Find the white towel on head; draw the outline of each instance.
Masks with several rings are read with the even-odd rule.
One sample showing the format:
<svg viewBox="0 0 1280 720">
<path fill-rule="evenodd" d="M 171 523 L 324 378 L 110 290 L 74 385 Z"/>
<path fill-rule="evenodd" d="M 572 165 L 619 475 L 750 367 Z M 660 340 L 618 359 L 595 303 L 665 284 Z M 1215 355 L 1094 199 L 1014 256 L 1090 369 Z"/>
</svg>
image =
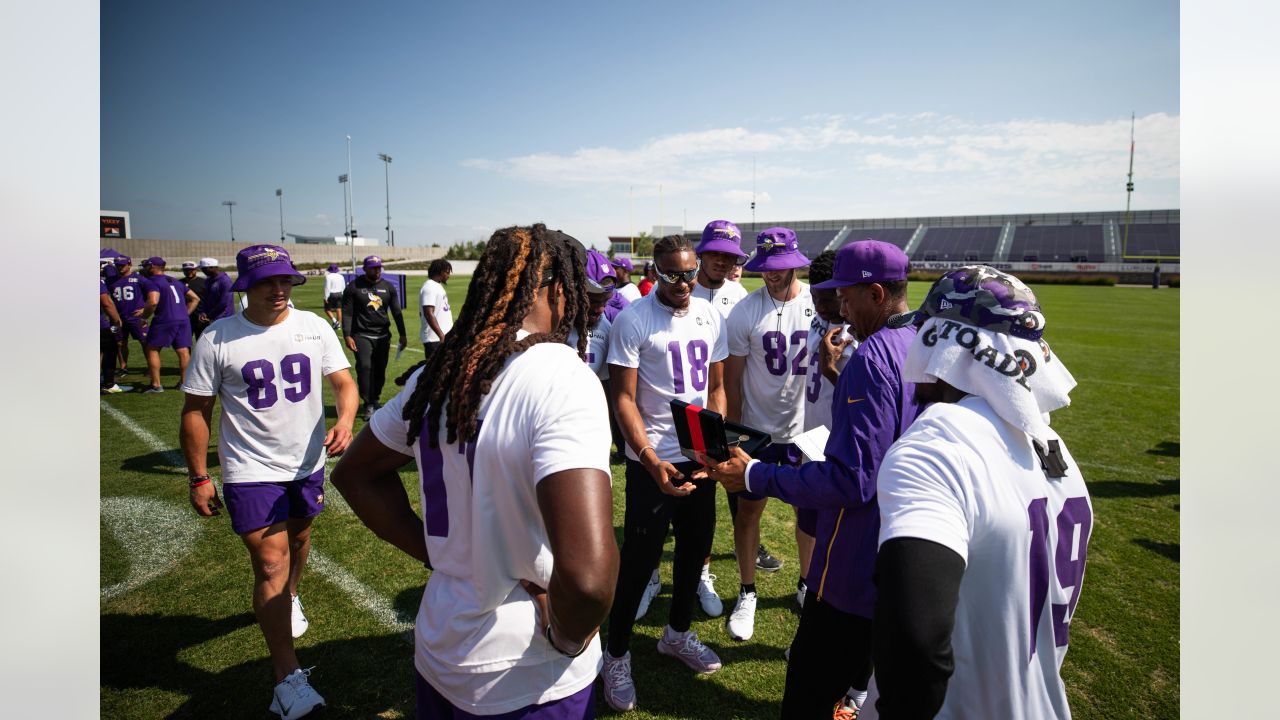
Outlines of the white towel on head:
<svg viewBox="0 0 1280 720">
<path fill-rule="evenodd" d="M 1048 438 L 1049 413 L 1070 404 L 1069 391 L 1077 385 L 1073 377 L 1044 341 L 1025 340 L 952 320 L 933 317 L 927 320 L 914 339 L 904 366 L 904 380 L 915 383 L 930 383 L 940 380 L 964 392 L 985 398 L 1001 418 L 1029 434 L 1043 449 Z"/>
</svg>

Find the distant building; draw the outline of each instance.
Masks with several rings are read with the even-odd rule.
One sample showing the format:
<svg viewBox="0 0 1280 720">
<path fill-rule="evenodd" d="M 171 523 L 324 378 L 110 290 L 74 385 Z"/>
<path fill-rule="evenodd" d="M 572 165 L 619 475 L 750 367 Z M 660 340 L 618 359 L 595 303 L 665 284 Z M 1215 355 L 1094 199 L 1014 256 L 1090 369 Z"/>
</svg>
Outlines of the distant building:
<svg viewBox="0 0 1280 720">
<path fill-rule="evenodd" d="M 357 246 L 376 246 L 380 245 L 380 241 L 376 238 L 363 237 L 359 236 L 354 238 L 354 243 L 348 243 L 348 238 L 345 236 L 308 236 L 291 233 L 286 233 L 289 237 L 293 238 L 294 242 L 300 244 L 327 245 L 339 245 L 346 246 L 350 244 Z"/>
</svg>

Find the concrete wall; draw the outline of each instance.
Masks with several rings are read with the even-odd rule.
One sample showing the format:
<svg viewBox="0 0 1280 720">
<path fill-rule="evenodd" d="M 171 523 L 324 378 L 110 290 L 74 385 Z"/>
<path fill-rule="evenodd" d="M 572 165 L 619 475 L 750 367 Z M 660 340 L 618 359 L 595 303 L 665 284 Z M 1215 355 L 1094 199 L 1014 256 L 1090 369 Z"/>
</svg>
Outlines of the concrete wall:
<svg viewBox="0 0 1280 720">
<path fill-rule="evenodd" d="M 204 256 L 218 259 L 224 268 L 234 269 L 236 253 L 242 249 L 261 242 L 201 241 L 177 240 L 123 239 L 100 239 L 100 248 L 110 247 L 132 258 L 137 265 L 145 258 L 155 256 L 165 258 L 168 268 L 177 268 L 183 261 L 197 261 Z M 288 243 L 284 245 L 296 264 L 334 262 L 344 265 L 350 265 L 351 247 L 343 245 L 319 245 Z M 447 248 L 411 247 L 355 246 L 357 262 L 367 255 L 375 254 L 386 260 L 430 260 L 445 256 Z"/>
</svg>

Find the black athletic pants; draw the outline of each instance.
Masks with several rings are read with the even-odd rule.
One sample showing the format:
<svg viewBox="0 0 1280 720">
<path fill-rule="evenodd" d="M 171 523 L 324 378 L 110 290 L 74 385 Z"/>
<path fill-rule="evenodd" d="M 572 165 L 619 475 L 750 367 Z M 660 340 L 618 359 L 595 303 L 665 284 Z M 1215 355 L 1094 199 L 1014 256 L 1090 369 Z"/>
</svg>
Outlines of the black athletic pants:
<svg viewBox="0 0 1280 720">
<path fill-rule="evenodd" d="M 834 707 L 850 687 L 865 691 L 872 673 L 872 621 L 864 617 L 840 611 L 815 597 L 816 589 L 812 587 L 806 596 L 799 626 L 790 649 L 781 715 L 785 720 L 830 717 Z"/>
<path fill-rule="evenodd" d="M 115 336 L 108 327 L 100 330 L 100 351 L 101 355 L 100 370 L 100 382 L 101 388 L 108 388 L 115 384 L 115 369 L 117 360 L 118 344 Z"/>
<path fill-rule="evenodd" d="M 356 355 L 356 365 L 359 394 L 362 402 L 367 405 L 377 405 L 380 401 L 381 392 L 385 383 L 385 374 L 388 363 L 391 338 L 389 334 L 379 338 L 373 338 L 361 335 L 354 335 L 357 348 Z"/>
<path fill-rule="evenodd" d="M 643 591 L 660 559 L 668 525 L 673 526 L 674 538 L 673 591 L 668 624 L 677 632 L 687 631 L 690 627 L 703 560 L 710 551 L 714 530 L 716 483 L 708 478 L 697 483 L 697 489 L 687 496 L 679 497 L 664 494 L 642 464 L 628 459 L 626 463 L 626 498 L 623 542 L 620 553 L 620 570 L 610 616 L 608 650 L 613 657 L 620 657 L 628 651 L 636 614 Z M 702 466 L 693 461 L 675 465 L 687 477 Z"/>
</svg>

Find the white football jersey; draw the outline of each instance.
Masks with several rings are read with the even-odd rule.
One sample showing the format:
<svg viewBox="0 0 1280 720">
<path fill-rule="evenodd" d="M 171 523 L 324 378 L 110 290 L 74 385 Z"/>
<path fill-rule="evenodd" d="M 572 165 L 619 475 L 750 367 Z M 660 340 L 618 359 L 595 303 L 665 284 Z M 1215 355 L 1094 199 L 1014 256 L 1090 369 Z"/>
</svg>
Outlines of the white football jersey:
<svg viewBox="0 0 1280 720">
<path fill-rule="evenodd" d="M 340 294 L 344 291 L 346 284 L 345 279 L 341 273 L 334 273 L 326 272 L 324 282 L 324 292 L 326 297 L 335 293 Z"/>
<path fill-rule="evenodd" d="M 806 382 L 803 426 L 805 431 L 821 426 L 831 429 L 832 423 L 832 407 L 831 402 L 835 387 L 821 372 L 821 347 L 823 339 L 833 326 L 822 318 L 815 312 L 808 336 L 808 374 Z M 838 340 L 851 339 L 836 363 L 837 372 L 841 371 L 859 344 L 844 325 Z"/>
<path fill-rule="evenodd" d="M 308 476 L 323 467 L 327 455 L 322 442 L 326 432 L 323 388 L 324 376 L 350 367 L 332 327 L 314 313 L 290 309 L 286 318 L 275 326 L 256 325 L 239 313 L 215 321 L 206 328 L 194 346 L 182 390 L 193 395 L 217 396 L 221 402 L 218 449 L 223 482 L 285 482 Z"/>
<path fill-rule="evenodd" d="M 636 403 L 646 427 L 646 438 L 661 460 L 676 463 L 688 461 L 681 453 L 669 401 L 677 399 L 704 407 L 707 402 L 711 363 L 723 361 L 728 355 L 722 317 L 704 300 L 691 296 L 687 311 L 678 317 L 672 309 L 659 301 L 656 290 L 624 309 L 615 319 L 611 330 L 608 362 L 612 365 L 637 369 Z M 639 461 L 634 451 L 629 445 L 625 451 L 628 458 Z"/>
<path fill-rule="evenodd" d="M 1029 436 L 1001 419 L 984 399 L 969 395 L 956 404 L 936 403 L 928 407 L 890 449 L 878 471 L 877 486 L 881 516 L 880 545 L 893 538 L 919 538 L 939 543 L 956 552 L 966 563 L 951 641 L 956 665 L 938 718 L 997 718 L 1045 720 L 1071 717 L 1059 670 L 1067 650 L 1069 625 L 1080 597 L 1093 518 L 1089 494 L 1077 465 L 1063 444 L 1061 448 L 1068 470 L 1065 477 L 1050 479 L 1042 469 Z M 866 717 L 876 717 L 873 697 L 868 697 Z"/>
<path fill-rule="evenodd" d="M 804 396 L 809 366 L 808 336 L 810 323 L 816 315 L 808 284 L 800 283 L 800 293 L 785 303 L 773 300 L 764 286 L 750 294 L 735 306 L 726 322 L 729 354 L 746 357 L 741 386 L 742 407 L 741 423 L 769 433 L 774 443 L 785 443 L 803 432 Z"/>
<path fill-rule="evenodd" d="M 418 306 L 418 312 L 421 325 L 420 338 L 422 343 L 442 341 L 431 328 L 427 321 L 424 307 L 429 306 L 434 306 L 434 317 L 442 332 L 446 334 L 451 330 L 454 322 L 446 290 L 441 283 L 428 278 L 420 290 Z"/>
<path fill-rule="evenodd" d="M 440 447 L 429 448 L 426 426 L 410 448 L 407 442 L 408 423 L 402 419 L 403 408 L 416 386 L 422 370 L 413 375 L 402 392 L 375 413 L 368 426 L 386 447 L 416 458 L 427 548 L 435 568 L 426 586 L 415 624 L 415 668 L 447 699 L 461 710 L 480 715 L 498 714 L 572 695 L 592 682 L 600 669 L 601 653 L 598 637 L 576 660 L 564 656 L 547 643 L 536 620 L 534 603 L 519 583 L 522 578 L 547 587 L 554 562 L 536 493 L 538 483 L 549 475 L 569 469 L 588 468 L 609 472 L 610 431 L 603 389 L 588 367 L 565 344 L 541 343 L 508 359 L 480 405 L 478 438 L 466 445 L 444 444 L 446 411 L 441 414 Z"/>
<path fill-rule="evenodd" d="M 602 380 L 608 380 L 608 345 L 612 324 L 607 317 L 602 314 L 594 327 L 588 328 L 588 339 L 586 352 L 584 360 L 591 369 Z M 576 350 L 578 336 L 576 330 L 571 330 L 566 343 Z"/>
<path fill-rule="evenodd" d="M 705 299 L 726 318 L 739 301 L 748 296 L 748 292 L 742 284 L 736 281 L 726 280 L 719 289 L 710 289 L 695 283 L 692 292 L 693 296 Z"/>
<path fill-rule="evenodd" d="M 641 299 L 642 295 L 639 290 L 638 286 L 632 282 L 628 282 L 627 284 L 617 288 L 616 292 L 630 302 L 635 302 Z"/>
</svg>

